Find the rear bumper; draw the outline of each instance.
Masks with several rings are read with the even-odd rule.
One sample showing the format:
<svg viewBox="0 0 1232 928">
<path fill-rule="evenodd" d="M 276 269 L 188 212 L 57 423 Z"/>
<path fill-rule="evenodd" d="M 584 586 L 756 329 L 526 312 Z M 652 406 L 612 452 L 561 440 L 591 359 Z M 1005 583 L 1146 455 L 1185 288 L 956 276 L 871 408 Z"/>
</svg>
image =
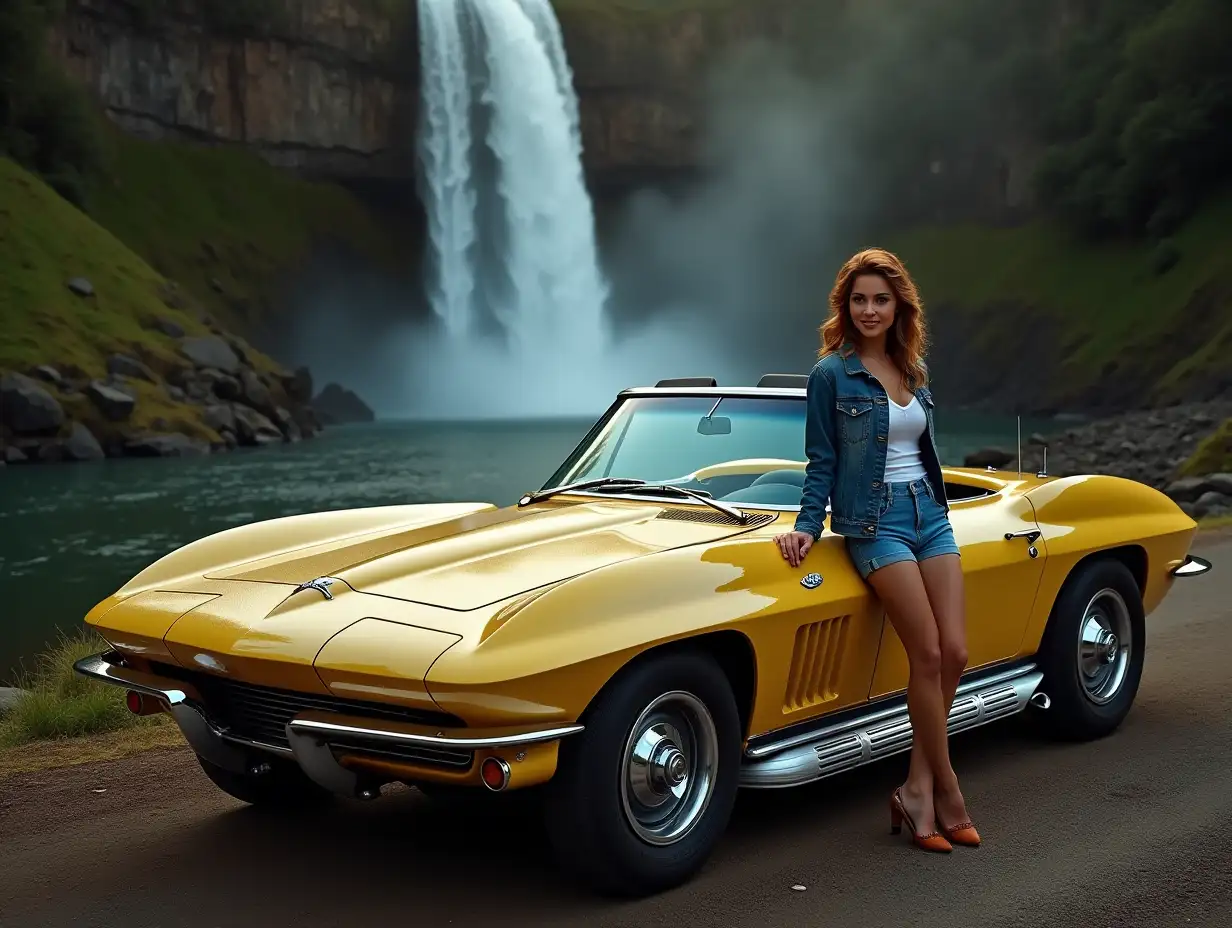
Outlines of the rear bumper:
<svg viewBox="0 0 1232 928">
<path fill-rule="evenodd" d="M 1199 576 L 1206 573 L 1212 569 L 1212 565 L 1209 561 L 1189 553 L 1181 563 L 1173 568 L 1170 572 L 1173 577 L 1184 578 Z"/>
<path fill-rule="evenodd" d="M 508 729 L 477 729 L 437 730 L 398 721 L 316 710 L 299 712 L 284 725 L 289 748 L 238 736 L 215 718 L 193 687 L 128 666 L 118 652 L 110 651 L 84 658 L 73 665 L 81 675 L 155 699 L 173 717 L 192 750 L 216 765 L 239 773 L 257 768 L 261 755 L 274 754 L 294 761 L 313 780 L 330 791 L 350 797 L 368 797 L 381 780 L 413 779 L 464 785 L 479 785 L 480 754 L 515 760 L 509 787 L 526 786 L 549 778 L 554 769 L 556 745 L 560 739 L 584 730 L 578 724 Z"/>
</svg>

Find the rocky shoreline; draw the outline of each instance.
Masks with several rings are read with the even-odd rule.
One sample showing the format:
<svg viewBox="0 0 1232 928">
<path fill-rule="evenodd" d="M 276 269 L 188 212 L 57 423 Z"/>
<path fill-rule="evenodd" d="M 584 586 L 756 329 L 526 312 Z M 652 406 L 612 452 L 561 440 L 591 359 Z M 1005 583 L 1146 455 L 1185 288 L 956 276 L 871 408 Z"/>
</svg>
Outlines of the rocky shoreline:
<svg viewBox="0 0 1232 928">
<path fill-rule="evenodd" d="M 1023 471 L 1039 472 L 1047 448 L 1047 471 L 1050 475 L 1107 474 L 1142 482 L 1168 494 L 1193 518 L 1232 515 L 1232 456 L 1201 455 L 1202 467 L 1195 467 L 1199 450 L 1232 418 L 1232 398 L 1129 412 L 1076 425 L 1057 433 L 1023 437 Z M 965 457 L 965 466 L 1007 469 L 1017 467 L 1017 452 L 1003 448 L 986 448 Z"/>
<path fill-rule="evenodd" d="M 161 375 L 146 361 L 128 354 L 113 354 L 106 360 L 106 377 L 91 377 L 74 365 L 41 365 L 27 371 L 0 374 L 0 465 L 89 461 L 120 457 L 170 457 L 193 456 L 309 439 L 328 425 L 374 420 L 373 411 L 352 392 L 332 383 L 314 397 L 311 372 L 304 366 L 294 371 L 258 367 L 242 340 L 221 334 L 187 336 L 175 322 L 162 320 L 155 323 L 166 336 L 178 342 L 178 363 L 161 365 Z"/>
</svg>

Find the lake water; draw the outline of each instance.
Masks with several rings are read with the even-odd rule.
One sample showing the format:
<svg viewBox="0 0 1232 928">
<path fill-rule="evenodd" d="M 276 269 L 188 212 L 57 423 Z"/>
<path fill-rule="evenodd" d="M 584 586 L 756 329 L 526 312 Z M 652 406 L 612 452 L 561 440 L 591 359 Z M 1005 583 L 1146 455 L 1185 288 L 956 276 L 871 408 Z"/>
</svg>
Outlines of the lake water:
<svg viewBox="0 0 1232 928">
<path fill-rule="evenodd" d="M 511 505 L 523 491 L 540 487 L 585 433 L 593 420 L 576 420 L 433 423 L 389 422 L 333 428 L 307 442 L 186 459 L 126 459 L 80 464 L 0 467 L 0 683 L 63 631 L 77 630 L 86 612 L 149 563 L 191 540 L 237 525 L 287 515 L 343 508 L 464 500 Z M 1012 449 L 1016 435 L 1014 419 L 942 411 L 938 440 L 943 463 L 959 465 L 967 452 L 992 443 Z M 1038 425 L 1023 421 L 1023 436 Z"/>
</svg>

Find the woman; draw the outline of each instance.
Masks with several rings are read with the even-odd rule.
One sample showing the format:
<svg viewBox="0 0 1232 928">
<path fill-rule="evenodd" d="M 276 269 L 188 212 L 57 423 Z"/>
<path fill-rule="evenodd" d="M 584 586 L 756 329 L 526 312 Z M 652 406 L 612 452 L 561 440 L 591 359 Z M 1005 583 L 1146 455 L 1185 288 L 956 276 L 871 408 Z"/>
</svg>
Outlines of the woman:
<svg viewBox="0 0 1232 928">
<path fill-rule="evenodd" d="M 895 255 L 877 248 L 855 254 L 840 270 L 830 296 L 830 316 L 821 328 L 822 347 L 807 384 L 806 452 L 808 458 L 801 507 L 792 532 L 775 536 L 783 555 L 793 567 L 798 566 L 820 534 L 829 501 L 832 532 L 842 535 L 855 566 L 880 598 L 909 658 L 908 706 L 913 732 L 909 774 L 891 798 L 891 828 L 896 834 L 905 819 L 917 847 L 948 853 L 954 842 L 975 847 L 981 839 L 969 819 L 948 751 L 947 717 L 967 661 L 963 578 L 935 443 L 932 396 L 926 385 L 924 312 L 913 280 Z"/>
</svg>

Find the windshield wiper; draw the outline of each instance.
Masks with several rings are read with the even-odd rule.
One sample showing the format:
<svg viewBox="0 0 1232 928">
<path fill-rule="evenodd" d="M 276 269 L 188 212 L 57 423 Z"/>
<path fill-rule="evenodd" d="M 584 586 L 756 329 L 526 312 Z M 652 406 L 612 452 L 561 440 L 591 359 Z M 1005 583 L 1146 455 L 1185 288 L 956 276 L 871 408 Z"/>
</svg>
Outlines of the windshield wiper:
<svg viewBox="0 0 1232 928">
<path fill-rule="evenodd" d="M 698 500 L 709 506 L 742 523 L 748 519 L 742 510 L 728 504 L 715 500 L 705 493 L 682 487 L 664 484 L 648 484 L 646 481 L 634 478 L 605 477 L 558 486 L 523 495 L 520 499 L 518 505 L 525 506 L 571 490 L 595 490 L 601 492 L 621 490 L 627 492 L 652 492 L 675 493 Z"/>
<path fill-rule="evenodd" d="M 731 505 L 714 499 L 708 494 L 683 487 L 666 484 L 648 484 L 643 481 L 638 481 L 629 486 L 621 488 L 611 485 L 595 488 L 602 492 L 618 489 L 623 489 L 627 492 L 654 492 L 677 493 L 699 501 L 742 523 L 747 520 L 746 514 L 741 510 Z"/>
<path fill-rule="evenodd" d="M 547 499 L 558 494 L 573 490 L 581 490 L 608 487 L 628 487 L 645 485 L 645 481 L 633 478 L 626 478 L 604 477 L 563 485 L 525 494 L 520 499 L 518 505 L 525 506 L 535 502 Z"/>
</svg>

